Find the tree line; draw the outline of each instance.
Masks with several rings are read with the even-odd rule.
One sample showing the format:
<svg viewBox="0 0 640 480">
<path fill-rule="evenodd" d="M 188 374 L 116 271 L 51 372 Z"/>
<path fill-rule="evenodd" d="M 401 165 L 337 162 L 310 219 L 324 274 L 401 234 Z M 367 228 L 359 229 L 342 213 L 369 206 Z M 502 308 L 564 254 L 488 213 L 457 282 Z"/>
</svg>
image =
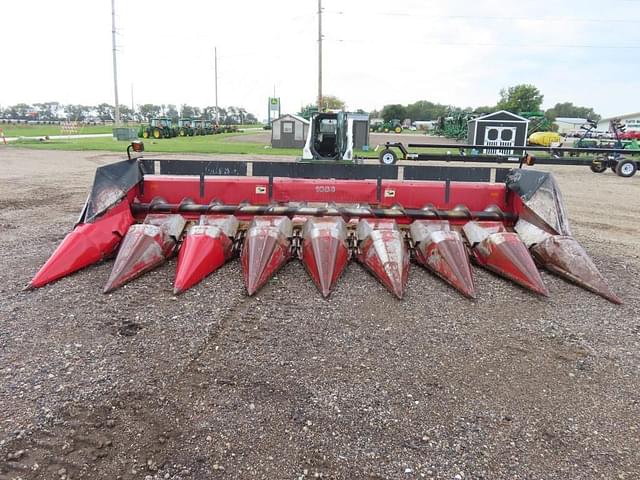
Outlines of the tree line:
<svg viewBox="0 0 640 480">
<path fill-rule="evenodd" d="M 577 106 L 570 102 L 559 103 L 543 112 L 541 109 L 544 97 L 536 86 L 526 84 L 501 89 L 498 101 L 495 105 L 463 108 L 452 105 L 448 105 L 422 100 L 408 105 L 394 104 L 386 105 L 379 111 L 375 110 L 370 113 L 372 118 L 383 118 L 386 122 L 396 118 L 401 120 L 409 118 L 413 121 L 434 121 L 439 118 L 461 113 L 485 114 L 500 110 L 506 110 L 517 114 L 524 112 L 540 112 L 552 122 L 559 117 L 565 117 L 586 118 L 597 121 L 602 117 L 595 112 L 593 108 Z"/>
<path fill-rule="evenodd" d="M 152 117 L 165 116 L 176 120 L 181 117 L 216 119 L 225 124 L 254 124 L 258 121 L 255 115 L 246 111 L 244 107 L 229 106 L 225 108 L 212 106 L 201 107 L 184 104 L 179 107 L 173 104 L 140 104 L 134 109 L 126 105 L 119 105 L 120 119 L 125 122 L 148 122 Z M 115 117 L 115 107 L 107 103 L 97 105 L 63 104 L 59 102 L 45 102 L 32 104 L 20 103 L 4 108 L 0 106 L 0 118 L 29 121 L 69 121 L 92 122 L 113 121 Z"/>
</svg>

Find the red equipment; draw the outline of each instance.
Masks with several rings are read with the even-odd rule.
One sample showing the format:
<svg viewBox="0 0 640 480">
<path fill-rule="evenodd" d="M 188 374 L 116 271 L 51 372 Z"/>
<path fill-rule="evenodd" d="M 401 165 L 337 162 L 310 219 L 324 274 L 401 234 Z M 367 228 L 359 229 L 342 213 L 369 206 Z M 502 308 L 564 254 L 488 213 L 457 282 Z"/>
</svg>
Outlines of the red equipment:
<svg viewBox="0 0 640 480">
<path fill-rule="evenodd" d="M 578 242 L 571 236 L 560 193 L 551 174 L 532 170 L 417 166 L 260 162 L 131 159 L 100 167 L 79 222 L 28 285 L 34 289 L 113 255 L 120 246 L 105 292 L 111 291 L 156 266 L 179 251 L 174 293 L 186 291 L 235 256 L 240 255 L 246 292 L 251 296 L 264 286 L 272 275 L 292 258 L 300 258 L 322 296 L 328 297 L 352 256 L 399 299 L 405 294 L 411 258 L 469 298 L 476 298 L 469 260 L 536 293 L 549 295 L 536 264 L 613 302 L 621 303 Z"/>
</svg>

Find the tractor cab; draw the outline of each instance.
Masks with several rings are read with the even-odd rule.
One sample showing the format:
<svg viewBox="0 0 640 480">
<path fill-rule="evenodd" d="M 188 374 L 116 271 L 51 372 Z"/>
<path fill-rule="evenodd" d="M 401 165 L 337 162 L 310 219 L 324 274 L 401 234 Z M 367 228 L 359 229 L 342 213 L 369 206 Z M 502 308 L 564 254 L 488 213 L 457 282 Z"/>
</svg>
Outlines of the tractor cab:
<svg viewBox="0 0 640 480">
<path fill-rule="evenodd" d="M 308 160 L 352 160 L 353 140 L 353 120 L 349 118 L 347 113 L 343 112 L 336 113 L 316 113 L 311 118 L 311 123 L 309 127 L 307 140 L 303 153 L 303 159 Z"/>
<path fill-rule="evenodd" d="M 185 117 L 178 120 L 178 134 L 181 136 L 194 136 L 193 120 L 189 117 Z"/>
</svg>

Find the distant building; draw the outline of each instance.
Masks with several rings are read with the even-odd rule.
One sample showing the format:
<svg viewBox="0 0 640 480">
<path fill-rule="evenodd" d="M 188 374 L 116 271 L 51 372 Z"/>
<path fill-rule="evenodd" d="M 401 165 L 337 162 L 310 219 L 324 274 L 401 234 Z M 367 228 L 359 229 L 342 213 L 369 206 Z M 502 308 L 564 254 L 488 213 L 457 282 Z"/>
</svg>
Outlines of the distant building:
<svg viewBox="0 0 640 480">
<path fill-rule="evenodd" d="M 502 155 L 509 155 L 513 154 L 513 150 L 503 147 L 526 146 L 527 141 L 529 120 L 513 113 L 503 110 L 468 120 L 468 139 L 469 144 L 482 145 L 504 148 L 492 148 L 485 151 L 487 153 Z"/>
<path fill-rule="evenodd" d="M 622 124 L 626 125 L 626 131 L 640 131 L 640 112 L 619 115 L 611 117 L 601 119 L 598 123 L 597 129 L 601 131 L 609 131 L 609 125 L 611 120 L 616 119 L 620 119 Z"/>
<path fill-rule="evenodd" d="M 558 127 L 558 134 L 565 134 L 571 132 L 575 132 L 576 130 L 580 130 L 581 126 L 587 123 L 587 120 L 583 118 L 557 117 L 554 122 Z"/>
<path fill-rule="evenodd" d="M 291 114 L 286 114 L 272 121 L 272 132 L 271 144 L 273 148 L 303 148 L 305 144 L 308 130 L 310 122 L 300 116 Z"/>
</svg>

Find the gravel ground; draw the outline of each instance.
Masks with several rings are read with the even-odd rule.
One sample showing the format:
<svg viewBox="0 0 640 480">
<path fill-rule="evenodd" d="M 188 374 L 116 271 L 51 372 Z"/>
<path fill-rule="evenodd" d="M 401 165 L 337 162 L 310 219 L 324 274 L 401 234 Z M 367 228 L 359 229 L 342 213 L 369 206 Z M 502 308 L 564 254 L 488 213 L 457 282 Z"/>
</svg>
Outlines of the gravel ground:
<svg viewBox="0 0 640 480">
<path fill-rule="evenodd" d="M 300 264 L 292 261 L 254 298 L 245 297 L 238 262 L 232 262 L 178 299 L 171 294 L 175 260 L 108 296 L 100 293 L 112 266 L 105 262 L 32 293 L 20 291 L 75 222 L 97 166 L 115 160 L 114 155 L 82 152 L 49 152 L 0 148 L 0 479 L 208 479 L 212 478 L 461 479 L 640 479 L 640 275 L 640 179 L 593 174 L 586 169 L 554 167 L 566 201 L 574 233 L 626 303 L 620 307 L 543 272 L 551 297 L 543 300 L 475 267 L 478 300 L 471 302 L 413 264 L 406 300 L 396 301 L 373 278 L 352 262 L 329 301 L 321 299 Z"/>
</svg>

